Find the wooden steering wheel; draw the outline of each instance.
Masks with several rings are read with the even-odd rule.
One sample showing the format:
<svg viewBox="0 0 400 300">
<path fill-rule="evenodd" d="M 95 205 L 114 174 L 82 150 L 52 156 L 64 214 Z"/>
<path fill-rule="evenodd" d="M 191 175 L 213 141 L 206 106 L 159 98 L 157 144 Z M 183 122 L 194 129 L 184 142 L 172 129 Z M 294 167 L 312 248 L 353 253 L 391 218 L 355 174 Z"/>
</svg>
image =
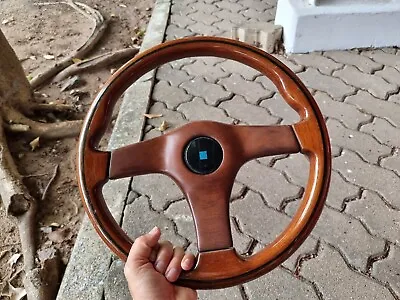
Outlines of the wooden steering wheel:
<svg viewBox="0 0 400 300">
<path fill-rule="evenodd" d="M 296 75 L 283 64 L 272 56 L 256 48 L 234 40 L 212 37 L 196 37 L 167 42 L 138 55 L 117 71 L 105 85 L 93 103 L 86 118 L 79 141 L 78 170 L 79 186 L 85 209 L 97 232 L 104 241 L 122 260 L 126 260 L 132 241 L 114 220 L 107 207 L 102 195 L 102 188 L 106 180 L 152 173 L 162 173 L 172 178 L 184 193 L 189 204 L 194 218 L 199 252 L 196 265 L 193 270 L 181 274 L 177 284 L 198 289 L 207 289 L 228 287 L 254 279 L 268 272 L 283 262 L 300 246 L 313 228 L 319 217 L 327 195 L 330 180 L 331 166 L 330 143 L 324 120 L 314 99 Z M 300 116 L 301 120 L 292 126 L 240 126 L 207 121 L 193 122 L 155 138 L 130 145 L 110 152 L 100 151 L 96 148 L 110 121 L 111 113 L 117 100 L 127 88 L 147 72 L 165 63 L 183 58 L 197 56 L 214 56 L 238 61 L 258 70 L 273 82 L 285 100 Z M 238 170 L 247 161 L 264 156 L 300 152 L 308 157 L 310 164 L 309 177 L 301 204 L 289 225 L 275 240 L 254 255 L 243 257 L 237 254 L 233 246 L 229 218 L 229 201 L 232 187 Z"/>
</svg>

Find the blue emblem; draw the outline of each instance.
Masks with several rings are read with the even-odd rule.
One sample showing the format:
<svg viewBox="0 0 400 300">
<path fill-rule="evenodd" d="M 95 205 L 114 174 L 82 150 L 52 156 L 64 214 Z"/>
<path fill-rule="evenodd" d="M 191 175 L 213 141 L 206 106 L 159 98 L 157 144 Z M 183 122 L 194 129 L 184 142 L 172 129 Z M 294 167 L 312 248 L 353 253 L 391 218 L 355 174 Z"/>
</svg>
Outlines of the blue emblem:
<svg viewBox="0 0 400 300">
<path fill-rule="evenodd" d="M 199 159 L 202 160 L 207 160 L 208 158 L 208 156 L 207 151 L 199 151 Z"/>
</svg>

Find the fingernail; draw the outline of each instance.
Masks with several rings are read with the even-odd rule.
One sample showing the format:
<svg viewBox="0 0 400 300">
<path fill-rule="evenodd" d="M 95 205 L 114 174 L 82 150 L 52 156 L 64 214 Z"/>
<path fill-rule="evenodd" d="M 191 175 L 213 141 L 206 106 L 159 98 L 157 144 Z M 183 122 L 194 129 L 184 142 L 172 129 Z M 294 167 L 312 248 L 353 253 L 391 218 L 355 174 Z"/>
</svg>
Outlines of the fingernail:
<svg viewBox="0 0 400 300">
<path fill-rule="evenodd" d="M 185 270 L 187 270 L 191 268 L 192 267 L 190 259 L 187 259 L 187 258 L 183 260 L 182 265 Z"/>
<path fill-rule="evenodd" d="M 158 227 L 156 225 L 149 233 L 149 234 L 153 235 L 158 231 Z"/>
<path fill-rule="evenodd" d="M 149 259 L 151 262 L 155 262 L 155 261 L 157 257 L 157 253 L 153 251 L 152 251 L 150 255 Z"/>
<path fill-rule="evenodd" d="M 165 269 L 165 265 L 162 261 L 158 261 L 156 262 L 155 262 L 154 266 L 157 271 L 161 273 L 163 273 Z"/>
<path fill-rule="evenodd" d="M 166 277 L 168 281 L 172 282 L 176 281 L 179 275 L 179 271 L 175 268 L 170 268 L 172 269 L 168 270 L 165 276 Z"/>
</svg>

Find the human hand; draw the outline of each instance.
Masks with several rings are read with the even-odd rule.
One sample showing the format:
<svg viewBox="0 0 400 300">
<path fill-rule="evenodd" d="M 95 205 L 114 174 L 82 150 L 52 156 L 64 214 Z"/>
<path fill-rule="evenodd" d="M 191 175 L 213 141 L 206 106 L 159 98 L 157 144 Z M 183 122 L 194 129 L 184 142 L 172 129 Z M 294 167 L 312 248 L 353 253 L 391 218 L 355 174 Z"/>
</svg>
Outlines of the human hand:
<svg viewBox="0 0 400 300">
<path fill-rule="evenodd" d="M 191 289 L 171 284 L 177 280 L 182 270 L 190 270 L 194 264 L 194 258 L 193 254 L 185 254 L 183 249 L 180 247 L 173 248 L 172 244 L 168 241 L 159 243 L 161 233 L 159 228 L 155 227 L 148 233 L 136 239 L 132 246 L 125 266 L 124 271 L 132 297 L 136 300 L 193 300 L 197 299 L 197 292 Z"/>
</svg>

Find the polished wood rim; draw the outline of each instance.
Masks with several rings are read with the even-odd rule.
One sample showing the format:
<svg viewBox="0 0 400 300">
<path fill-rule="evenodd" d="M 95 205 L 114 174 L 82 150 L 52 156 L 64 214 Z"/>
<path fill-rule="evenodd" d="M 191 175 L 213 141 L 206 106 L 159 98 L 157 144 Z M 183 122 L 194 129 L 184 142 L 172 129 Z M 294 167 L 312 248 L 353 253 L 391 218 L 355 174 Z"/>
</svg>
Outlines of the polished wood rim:
<svg viewBox="0 0 400 300">
<path fill-rule="evenodd" d="M 140 54 L 126 64 L 114 74 L 97 96 L 85 120 L 79 142 L 78 165 L 78 182 L 85 209 L 97 232 L 105 242 L 121 259 L 126 260 L 132 241 L 114 220 L 106 205 L 101 191 L 105 182 L 109 179 L 152 173 L 162 173 L 171 177 L 186 195 L 194 217 L 199 249 L 197 263 L 193 271 L 183 273 L 177 284 L 197 288 L 207 289 L 226 287 L 245 282 L 268 272 L 280 264 L 298 248 L 313 228 L 320 214 L 327 195 L 330 180 L 331 166 L 330 143 L 324 120 L 313 97 L 295 74 L 274 57 L 256 48 L 234 40 L 212 37 L 196 37 L 167 42 Z M 238 126 L 206 121 L 189 123 L 160 137 L 121 148 L 111 152 L 104 152 L 96 150 L 99 141 L 110 121 L 111 113 L 117 100 L 126 89 L 148 71 L 168 62 L 183 58 L 196 56 L 213 56 L 236 60 L 256 69 L 265 75 L 274 83 L 285 100 L 300 116 L 301 120 L 292 126 Z M 290 224 L 274 241 L 259 252 L 249 257 L 240 257 L 233 248 L 229 224 L 229 197 L 236 173 L 245 162 L 254 158 L 282 153 L 292 153 L 301 152 L 309 158 L 310 164 L 309 179 L 300 205 Z M 180 150 L 191 138 L 203 135 L 210 136 L 219 142 L 224 152 L 223 162 L 215 172 L 207 175 L 200 175 L 190 172 L 183 164 Z M 201 194 L 207 189 L 207 197 Z"/>
</svg>

